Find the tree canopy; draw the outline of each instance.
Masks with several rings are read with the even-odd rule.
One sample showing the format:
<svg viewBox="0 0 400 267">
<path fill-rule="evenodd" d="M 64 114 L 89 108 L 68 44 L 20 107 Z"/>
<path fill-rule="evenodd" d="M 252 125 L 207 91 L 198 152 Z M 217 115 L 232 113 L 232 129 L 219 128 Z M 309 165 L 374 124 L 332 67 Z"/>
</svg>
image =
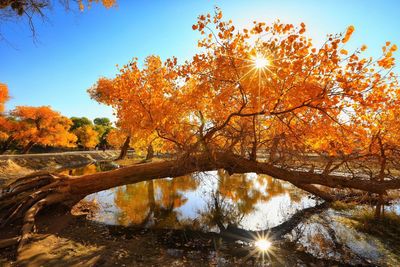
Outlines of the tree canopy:
<svg viewBox="0 0 400 267">
<path fill-rule="evenodd" d="M 259 156 L 265 157 L 268 161 L 286 168 L 315 169 L 309 157 L 313 155 L 321 156 L 324 162 L 318 166 L 320 171 L 328 174 L 340 169 L 353 174 L 362 170 L 363 174 L 375 179 L 392 174 L 389 169 L 398 166 L 398 136 L 399 90 L 397 76 L 392 70 L 395 63 L 393 53 L 397 50 L 397 46 L 388 42 L 383 46 L 381 58 L 364 57 L 365 45 L 354 51 L 346 51 L 346 45 L 354 31 L 354 26 L 349 26 L 346 32 L 329 35 L 321 47 L 316 47 L 306 35 L 306 25 L 285 24 L 278 21 L 271 24 L 255 21 L 252 28 L 237 30 L 231 21 L 224 21 L 220 10 L 216 9 L 215 14 L 200 15 L 193 28 L 203 36 L 198 43 L 201 51 L 181 65 L 175 57 L 164 60 L 157 56 L 147 56 L 142 68 L 135 58 L 121 68 L 115 78 L 101 78 L 89 91 L 91 97 L 114 108 L 122 129 L 133 129 L 136 139 L 149 142 L 155 138 L 160 142 L 159 150 L 180 153 L 228 151 L 254 160 Z M 365 164 L 360 163 L 360 158 L 377 165 L 367 171 Z"/>
<path fill-rule="evenodd" d="M 75 147 L 76 136 L 68 131 L 72 124 L 71 120 L 63 116 L 58 112 L 54 111 L 48 106 L 35 107 L 19 106 L 11 111 L 11 115 L 19 122 L 18 126 L 18 130 L 15 134 L 14 138 L 27 145 L 24 150 L 24 153 L 28 152 L 31 147 L 35 144 L 38 144 L 50 146 L 54 146 Z"/>
<path fill-rule="evenodd" d="M 70 119 L 73 123 L 71 127 L 71 130 L 74 130 L 80 127 L 88 125 L 91 126 L 93 126 L 93 124 L 91 120 L 86 117 L 71 117 Z"/>
<path fill-rule="evenodd" d="M 88 148 L 93 148 L 98 144 L 99 140 L 99 135 L 98 133 L 92 126 L 88 125 L 84 125 L 74 130 L 74 134 L 77 136 L 78 140 L 78 144 L 87 149 Z"/>
<path fill-rule="evenodd" d="M 108 127 L 111 126 L 112 126 L 112 124 L 109 118 L 103 117 L 99 118 L 95 118 L 93 121 L 95 125 L 104 126 Z"/>
</svg>

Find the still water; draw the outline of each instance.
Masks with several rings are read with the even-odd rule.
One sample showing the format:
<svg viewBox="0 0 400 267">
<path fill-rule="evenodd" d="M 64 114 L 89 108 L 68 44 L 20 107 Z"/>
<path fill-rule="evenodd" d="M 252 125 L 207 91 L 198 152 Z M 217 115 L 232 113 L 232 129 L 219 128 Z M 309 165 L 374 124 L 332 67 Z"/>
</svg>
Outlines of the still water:
<svg viewBox="0 0 400 267">
<path fill-rule="evenodd" d="M 263 230 L 283 222 L 297 211 L 317 204 L 315 200 L 307 193 L 285 182 L 277 180 L 265 175 L 258 175 L 254 173 L 230 175 L 223 171 L 211 171 L 198 173 L 173 179 L 169 178 L 161 179 L 123 186 L 107 190 L 90 195 L 85 199 L 96 202 L 98 209 L 91 219 L 102 223 L 117 225 L 157 228 L 178 229 L 187 228 L 208 231 L 218 231 L 218 224 L 226 226 L 232 224 L 244 229 L 253 230 Z M 64 174 L 77 175 L 87 174 L 116 168 L 119 166 L 111 162 L 103 162 L 69 170 Z"/>
<path fill-rule="evenodd" d="M 252 230 L 263 230 L 277 225 L 287 220 L 299 210 L 320 204 L 307 193 L 289 184 L 265 175 L 259 175 L 252 173 L 230 175 L 224 171 L 214 171 L 198 173 L 173 179 L 169 178 L 143 182 L 110 189 L 87 196 L 86 200 L 94 203 L 97 208 L 89 219 L 105 224 L 152 228 L 175 229 L 189 229 L 218 232 L 221 225 L 225 227 L 231 224 L 243 229 Z M 360 232 L 351 225 L 353 213 L 370 207 L 359 207 L 354 210 L 340 211 L 329 209 L 299 224 L 288 238 L 295 239 L 298 248 L 316 257 L 340 262 L 344 264 L 355 265 L 400 266 L 400 255 L 390 244 L 369 234 Z M 114 169 L 120 167 L 112 162 L 100 162 L 79 168 L 62 171 L 70 175 L 79 175 Z M 395 203 L 389 209 L 399 213 L 400 209 L 399 203 Z"/>
</svg>

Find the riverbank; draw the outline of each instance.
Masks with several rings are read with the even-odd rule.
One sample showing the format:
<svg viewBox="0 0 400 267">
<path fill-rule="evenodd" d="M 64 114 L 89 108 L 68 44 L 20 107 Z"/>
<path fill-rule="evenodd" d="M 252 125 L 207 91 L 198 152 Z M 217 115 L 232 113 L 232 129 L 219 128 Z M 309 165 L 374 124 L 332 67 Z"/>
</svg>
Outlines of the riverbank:
<svg viewBox="0 0 400 267">
<path fill-rule="evenodd" d="M 112 160 L 118 157 L 120 151 L 116 150 L 109 150 L 105 151 L 80 151 L 56 153 L 38 154 L 14 155 L 0 155 L 0 186 L 6 180 L 20 177 L 36 171 L 54 171 L 67 168 L 72 168 L 89 164 L 98 161 L 103 161 Z"/>
</svg>

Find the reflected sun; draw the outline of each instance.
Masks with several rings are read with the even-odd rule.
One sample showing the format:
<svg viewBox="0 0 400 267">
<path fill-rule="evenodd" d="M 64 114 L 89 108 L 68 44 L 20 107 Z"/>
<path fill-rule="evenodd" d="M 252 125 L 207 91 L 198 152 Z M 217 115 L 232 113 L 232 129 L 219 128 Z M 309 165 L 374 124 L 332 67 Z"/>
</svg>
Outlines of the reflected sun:
<svg viewBox="0 0 400 267">
<path fill-rule="evenodd" d="M 271 242 L 266 239 L 262 238 L 261 238 L 256 241 L 255 242 L 255 246 L 262 252 L 266 252 L 271 246 Z"/>
</svg>

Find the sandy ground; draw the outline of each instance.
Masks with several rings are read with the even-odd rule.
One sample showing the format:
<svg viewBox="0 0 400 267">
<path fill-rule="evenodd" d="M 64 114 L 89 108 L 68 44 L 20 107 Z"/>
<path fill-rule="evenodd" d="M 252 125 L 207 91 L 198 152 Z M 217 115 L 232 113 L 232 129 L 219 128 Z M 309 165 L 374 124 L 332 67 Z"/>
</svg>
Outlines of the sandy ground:
<svg viewBox="0 0 400 267">
<path fill-rule="evenodd" d="M 48 171 L 54 171 L 63 168 L 70 168 L 87 164 L 95 161 L 115 159 L 119 154 L 119 151 L 113 150 L 107 150 L 106 152 L 98 151 L 79 151 L 58 153 L 38 154 L 16 155 L 0 155 L 0 185 L 12 179 L 20 177 L 35 171 L 47 170 Z"/>
</svg>

